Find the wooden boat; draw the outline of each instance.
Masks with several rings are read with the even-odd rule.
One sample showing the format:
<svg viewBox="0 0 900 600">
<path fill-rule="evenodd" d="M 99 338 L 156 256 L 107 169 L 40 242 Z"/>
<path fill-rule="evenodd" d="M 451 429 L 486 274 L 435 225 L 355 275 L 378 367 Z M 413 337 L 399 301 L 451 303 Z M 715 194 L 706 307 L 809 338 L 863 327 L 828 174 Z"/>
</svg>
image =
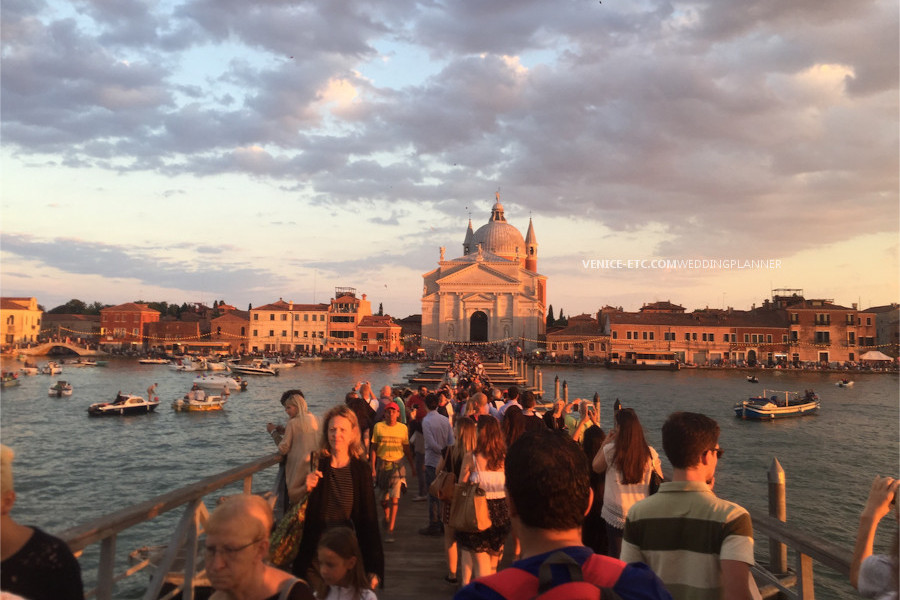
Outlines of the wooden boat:
<svg viewBox="0 0 900 600">
<path fill-rule="evenodd" d="M 817 413 L 820 406 L 819 397 L 811 390 L 807 390 L 802 397 L 799 392 L 764 390 L 763 395 L 736 403 L 734 407 L 736 417 L 744 419 L 763 420 L 772 420 L 781 418 L 796 417 Z"/>
<path fill-rule="evenodd" d="M 94 403 L 87 409 L 89 416 L 119 416 L 148 413 L 155 410 L 159 403 L 158 397 L 154 397 L 152 401 L 147 400 L 142 396 L 130 394 L 120 394 L 114 402 L 108 402 Z"/>
<path fill-rule="evenodd" d="M 231 371 L 243 374 L 266 375 L 277 375 L 279 372 L 270 366 L 268 362 L 260 359 L 255 359 L 250 363 L 246 364 L 232 364 L 230 367 Z"/>
<path fill-rule="evenodd" d="M 607 363 L 607 367 L 612 369 L 631 370 L 678 370 L 680 366 L 675 357 L 674 353 L 668 352 L 626 352 L 625 356 Z"/>
<path fill-rule="evenodd" d="M 48 395 L 54 397 L 71 396 L 73 392 L 73 388 L 72 385 L 60 379 L 57 383 L 49 387 Z"/>
<path fill-rule="evenodd" d="M 177 412 L 197 412 L 221 410 L 224 408 L 224 404 L 227 402 L 227 398 L 220 395 L 196 395 L 192 392 L 181 398 L 174 400 L 172 406 Z"/>
<path fill-rule="evenodd" d="M 17 386 L 21 383 L 18 378 L 18 374 L 13 372 L 3 372 L 0 376 L 0 387 L 10 387 Z"/>
<path fill-rule="evenodd" d="M 61 374 L 62 370 L 58 363 L 50 361 L 41 368 L 41 373 L 51 375 Z"/>
<path fill-rule="evenodd" d="M 138 361 L 139 364 L 167 364 L 170 362 L 166 359 L 162 358 L 146 358 L 140 359 Z"/>
<path fill-rule="evenodd" d="M 834 384 L 838 387 L 851 387 L 854 385 L 854 381 L 845 379 L 844 379 Z"/>
</svg>

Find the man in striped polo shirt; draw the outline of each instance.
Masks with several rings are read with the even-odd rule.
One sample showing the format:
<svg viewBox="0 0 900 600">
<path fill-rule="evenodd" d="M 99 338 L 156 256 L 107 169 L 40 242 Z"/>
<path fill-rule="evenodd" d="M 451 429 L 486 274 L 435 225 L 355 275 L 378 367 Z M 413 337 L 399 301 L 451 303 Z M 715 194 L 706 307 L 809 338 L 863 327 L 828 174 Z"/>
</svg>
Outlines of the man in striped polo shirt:
<svg viewBox="0 0 900 600">
<path fill-rule="evenodd" d="M 620 559 L 626 562 L 645 562 L 660 577 L 675 600 L 748 600 L 754 597 L 755 584 L 751 584 L 750 565 L 754 564 L 752 525 L 748 511 L 736 504 L 719 498 L 712 492 L 717 464 L 723 452 L 718 443 L 720 430 L 715 420 L 699 413 L 677 412 L 670 415 L 662 428 L 663 448 L 674 469 L 672 481 L 662 484 L 657 493 L 633 505 L 627 515 Z"/>
</svg>

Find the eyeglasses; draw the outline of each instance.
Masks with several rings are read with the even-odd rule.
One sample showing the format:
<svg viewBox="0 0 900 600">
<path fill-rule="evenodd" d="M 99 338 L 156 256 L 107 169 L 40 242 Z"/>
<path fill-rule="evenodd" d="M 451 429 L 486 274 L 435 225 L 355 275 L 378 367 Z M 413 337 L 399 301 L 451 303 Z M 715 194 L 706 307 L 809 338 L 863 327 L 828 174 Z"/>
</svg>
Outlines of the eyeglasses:
<svg viewBox="0 0 900 600">
<path fill-rule="evenodd" d="M 721 459 L 724 453 L 724 449 L 720 447 L 715 447 L 717 448 L 710 449 L 709 452 L 713 452 L 717 455 L 717 459 Z"/>
<path fill-rule="evenodd" d="M 233 559 L 237 553 L 263 540 L 261 539 L 257 539 L 239 547 L 234 548 L 226 546 L 217 547 L 213 546 L 205 546 L 204 551 L 207 559 L 211 559 L 218 555 L 224 560 L 227 561 Z"/>
</svg>

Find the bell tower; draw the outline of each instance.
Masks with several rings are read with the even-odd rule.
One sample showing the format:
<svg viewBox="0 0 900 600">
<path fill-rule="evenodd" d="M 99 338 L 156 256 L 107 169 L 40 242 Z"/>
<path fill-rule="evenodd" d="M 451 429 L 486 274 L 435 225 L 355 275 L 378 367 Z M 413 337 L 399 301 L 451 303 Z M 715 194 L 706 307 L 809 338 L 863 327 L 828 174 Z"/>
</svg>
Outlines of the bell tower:
<svg viewBox="0 0 900 600">
<path fill-rule="evenodd" d="M 537 243 L 531 218 L 529 218 L 529 224 L 525 240 L 526 247 L 525 268 L 530 271 L 537 272 L 537 253 L 538 243 Z"/>
</svg>

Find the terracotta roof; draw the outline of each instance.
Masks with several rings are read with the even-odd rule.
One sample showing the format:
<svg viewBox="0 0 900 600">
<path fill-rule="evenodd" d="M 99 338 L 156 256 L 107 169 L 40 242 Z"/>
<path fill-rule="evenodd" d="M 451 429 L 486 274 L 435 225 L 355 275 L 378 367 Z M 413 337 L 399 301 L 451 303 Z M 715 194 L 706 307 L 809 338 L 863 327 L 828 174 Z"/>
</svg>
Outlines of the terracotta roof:
<svg viewBox="0 0 900 600">
<path fill-rule="evenodd" d="M 401 327 L 395 323 L 389 315 L 366 315 L 360 319 L 358 324 L 360 327 L 383 326 L 388 326 Z"/>
<path fill-rule="evenodd" d="M 685 308 L 667 301 L 659 301 L 648 304 L 645 304 L 640 310 L 641 312 L 650 311 L 674 311 L 683 312 Z"/>
<path fill-rule="evenodd" d="M 101 313 L 108 311 L 123 312 L 148 312 L 159 313 L 159 311 L 151 308 L 145 304 L 140 304 L 129 302 L 114 306 L 101 309 Z"/>
<path fill-rule="evenodd" d="M 556 329 L 547 333 L 548 338 L 551 336 L 570 336 L 574 335 L 587 336 L 597 336 L 602 335 L 598 321 L 590 315 L 584 314 L 568 318 L 568 325 L 560 329 Z"/>
<path fill-rule="evenodd" d="M 250 322 L 250 313 L 247 311 L 233 310 L 211 320 L 212 324 L 223 320 L 246 322 Z"/>
<path fill-rule="evenodd" d="M 789 318 L 785 310 L 766 310 L 742 311 L 697 311 L 688 314 L 680 313 L 652 313 L 613 312 L 606 315 L 611 325 L 653 325 L 690 326 L 764 327 L 785 328 L 789 326 Z"/>
<path fill-rule="evenodd" d="M 7 310 L 27 310 L 31 301 L 31 298 L 11 298 L 5 297 L 0 299 L 0 308 Z"/>
<path fill-rule="evenodd" d="M 872 307 L 868 308 L 860 312 L 870 313 L 874 313 L 878 314 L 900 309 L 900 305 L 894 303 L 894 304 Z"/>
</svg>

